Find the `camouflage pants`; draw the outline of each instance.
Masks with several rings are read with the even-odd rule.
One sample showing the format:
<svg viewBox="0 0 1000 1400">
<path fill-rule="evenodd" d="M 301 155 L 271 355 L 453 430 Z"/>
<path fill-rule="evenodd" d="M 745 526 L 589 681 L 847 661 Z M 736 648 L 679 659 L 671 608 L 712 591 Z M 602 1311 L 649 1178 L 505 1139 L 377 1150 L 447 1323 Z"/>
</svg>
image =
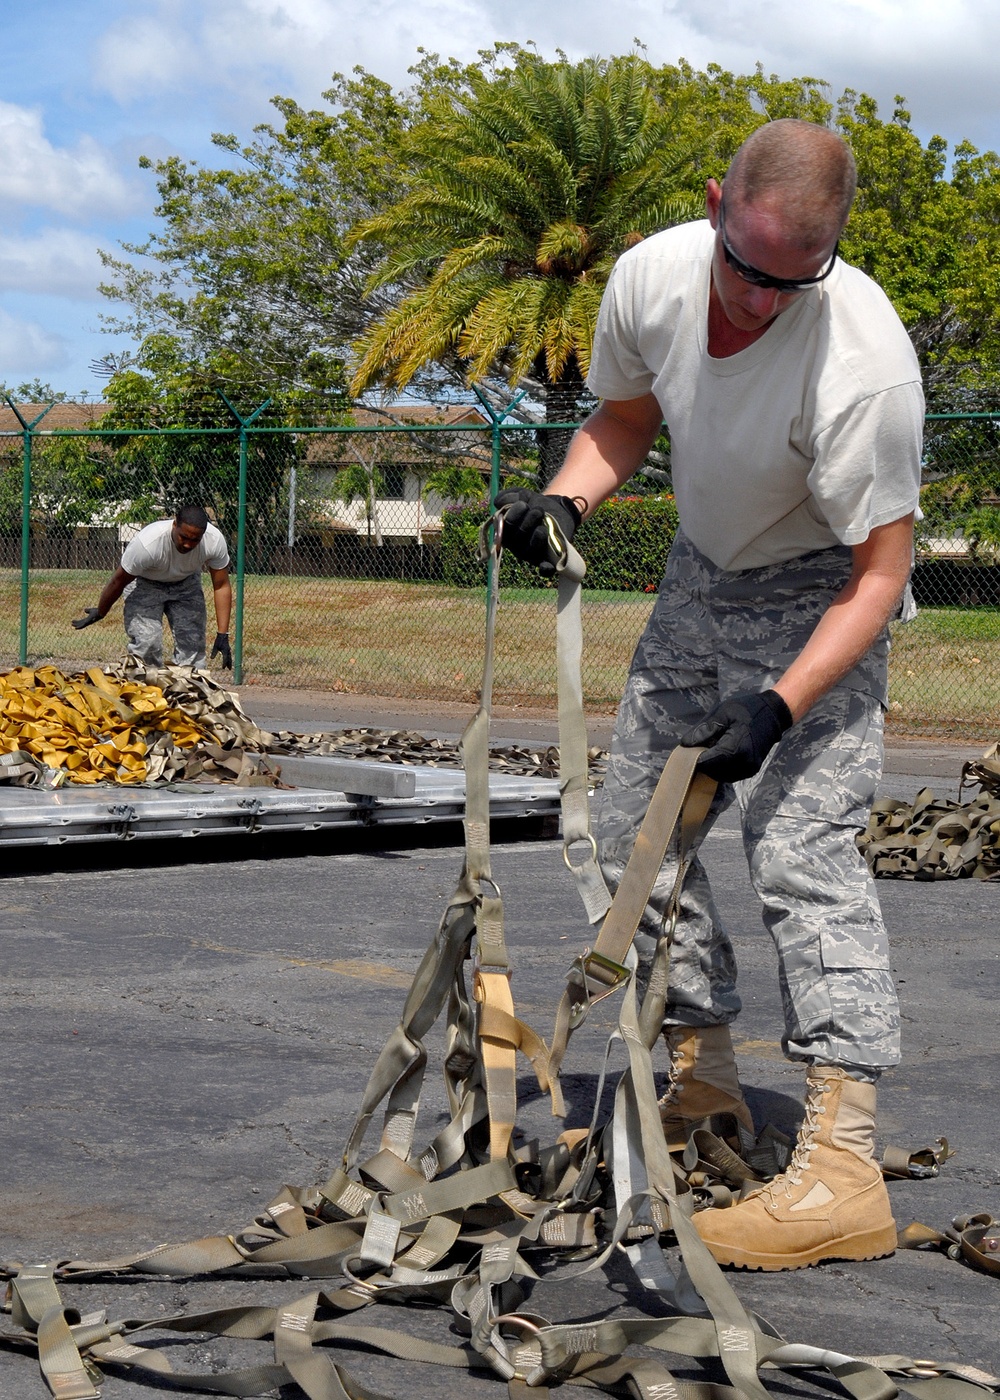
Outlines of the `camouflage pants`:
<svg viewBox="0 0 1000 1400">
<path fill-rule="evenodd" d="M 705 830 L 736 797 L 750 877 L 777 950 L 785 1021 L 783 1048 L 788 1058 L 869 1069 L 871 1077 L 899 1060 L 899 1018 L 886 937 L 875 889 L 854 837 L 865 826 L 881 773 L 888 638 L 884 634 L 855 668 L 786 733 L 755 778 L 719 789 Z M 602 864 L 611 889 L 617 886 L 659 774 L 681 731 L 728 694 L 771 687 L 801 649 L 851 569 L 850 551 L 839 546 L 778 565 L 735 572 L 720 571 L 682 536 L 677 536 L 649 623 L 639 643 L 619 710 L 598 824 Z M 733 947 L 719 917 L 704 868 L 695 854 L 687 873 L 672 951 L 667 1022 L 694 1025 L 730 1023 L 740 1010 Z M 667 854 L 636 940 L 641 960 L 652 952 L 676 871 L 676 858 Z"/>
<path fill-rule="evenodd" d="M 138 578 L 125 590 L 124 622 L 128 640 L 128 651 L 151 666 L 163 665 L 163 619 L 165 615 L 172 634 L 175 664 L 204 668 L 206 653 L 206 605 L 200 574 L 192 574 L 179 581 L 167 583 Z"/>
</svg>

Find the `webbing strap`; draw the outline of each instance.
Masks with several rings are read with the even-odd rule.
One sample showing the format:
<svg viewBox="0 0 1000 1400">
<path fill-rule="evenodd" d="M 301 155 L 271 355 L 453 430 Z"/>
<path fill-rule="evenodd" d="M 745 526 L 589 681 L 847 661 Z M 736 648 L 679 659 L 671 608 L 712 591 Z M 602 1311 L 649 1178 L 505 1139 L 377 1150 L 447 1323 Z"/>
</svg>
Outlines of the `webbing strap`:
<svg viewBox="0 0 1000 1400">
<path fill-rule="evenodd" d="M 605 915 L 613 902 L 597 860 L 596 845 L 591 831 L 589 797 L 589 757 L 583 704 L 581 670 L 582 646 L 581 584 L 585 573 L 584 562 L 576 550 L 565 542 L 565 552 L 558 567 L 557 621 L 556 625 L 560 787 L 564 860 L 574 878 L 590 924 L 597 924 Z M 583 845 L 583 859 L 574 859 L 574 846 Z"/>
<path fill-rule="evenodd" d="M 672 751 L 657 783 L 614 898 L 593 948 L 585 952 L 572 968 L 556 1016 L 549 1062 L 550 1075 L 556 1078 L 572 1031 L 581 1024 L 591 1005 L 621 986 L 629 977 L 625 963 L 671 840 L 677 831 L 678 859 L 676 877 L 667 907 L 669 918 L 675 912 L 689 856 L 709 811 L 717 784 L 695 769 L 702 749 L 677 747 Z"/>
<path fill-rule="evenodd" d="M 688 855 L 707 816 L 717 785 L 714 780 L 695 771 L 702 749 L 677 747 L 671 753 L 656 786 L 613 903 L 603 924 L 585 970 L 588 980 L 603 986 L 615 986 L 618 980 L 614 970 L 621 965 L 634 939 L 667 850 L 676 830 L 678 834 L 678 871 L 667 909 L 672 909 L 679 894 Z"/>
<path fill-rule="evenodd" d="M 1000 1222 L 987 1211 L 975 1214 L 955 1216 L 950 1230 L 942 1232 L 915 1221 L 898 1233 L 898 1247 L 912 1249 L 930 1247 L 939 1249 L 956 1259 L 963 1259 L 975 1268 L 1000 1277 Z"/>
</svg>

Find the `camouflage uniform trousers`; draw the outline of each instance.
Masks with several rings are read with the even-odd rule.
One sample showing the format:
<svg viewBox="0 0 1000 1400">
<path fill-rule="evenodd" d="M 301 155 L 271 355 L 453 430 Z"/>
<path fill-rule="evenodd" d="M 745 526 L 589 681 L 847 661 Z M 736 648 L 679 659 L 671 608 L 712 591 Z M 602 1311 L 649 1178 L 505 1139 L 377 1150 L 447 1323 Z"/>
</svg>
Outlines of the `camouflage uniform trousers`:
<svg viewBox="0 0 1000 1400">
<path fill-rule="evenodd" d="M 705 830 L 736 798 L 752 883 L 777 950 L 785 1023 L 783 1050 L 790 1059 L 846 1066 L 871 1079 L 899 1060 L 899 1016 L 886 935 L 873 882 L 854 839 L 865 825 L 881 774 L 883 706 L 886 700 L 888 637 L 883 633 L 860 663 L 785 734 L 757 775 L 741 783 L 720 785 Z M 639 643 L 618 714 L 598 824 L 602 866 L 612 891 L 617 886 L 654 787 L 680 732 L 730 694 L 770 688 L 796 657 L 851 571 L 851 550 L 841 546 L 768 567 L 729 572 L 717 568 L 682 535 L 677 536 L 651 618 Z M 718 915 L 704 868 L 696 853 L 686 874 L 671 955 L 666 1023 L 698 1025 L 730 1023 L 740 1011 L 733 947 Z M 663 927 L 664 911 L 676 873 L 676 856 L 667 853 L 635 943 L 645 964 Z"/>
<path fill-rule="evenodd" d="M 125 590 L 124 622 L 128 640 L 128 652 L 152 666 L 163 666 L 163 617 L 167 619 L 173 638 L 174 664 L 201 668 L 205 665 L 207 612 L 200 574 L 192 574 L 176 582 L 160 582 L 139 577 Z"/>
</svg>

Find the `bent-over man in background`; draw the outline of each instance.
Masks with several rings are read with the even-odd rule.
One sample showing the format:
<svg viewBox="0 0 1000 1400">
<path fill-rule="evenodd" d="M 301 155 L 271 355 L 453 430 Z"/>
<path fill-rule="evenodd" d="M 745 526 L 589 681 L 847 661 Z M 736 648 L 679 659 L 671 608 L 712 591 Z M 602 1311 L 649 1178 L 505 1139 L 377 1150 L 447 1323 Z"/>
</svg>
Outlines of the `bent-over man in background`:
<svg viewBox="0 0 1000 1400">
<path fill-rule="evenodd" d="M 157 521 L 141 529 L 124 549 L 121 563 L 103 589 L 96 607 L 86 607 L 83 617 L 73 620 L 73 627 L 80 629 L 102 620 L 119 597 L 124 595 L 123 613 L 129 652 L 153 668 L 163 666 L 163 617 L 167 620 L 173 638 L 174 664 L 199 668 L 205 667 L 207 610 L 201 580 L 202 569 L 208 569 L 212 581 L 217 630 L 211 656 L 220 655 L 223 667 L 232 668 L 232 657 L 228 634 L 232 603 L 232 590 L 228 571 L 229 553 L 222 534 L 199 505 L 185 505 L 172 520 Z"/>
</svg>

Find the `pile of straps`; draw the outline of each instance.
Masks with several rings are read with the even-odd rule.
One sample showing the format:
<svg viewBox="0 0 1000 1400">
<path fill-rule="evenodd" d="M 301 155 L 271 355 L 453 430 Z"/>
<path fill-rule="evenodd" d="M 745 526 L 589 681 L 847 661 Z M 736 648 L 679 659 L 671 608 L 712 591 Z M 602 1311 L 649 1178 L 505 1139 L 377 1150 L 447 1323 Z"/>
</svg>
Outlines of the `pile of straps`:
<svg viewBox="0 0 1000 1400">
<path fill-rule="evenodd" d="M 651 1054 L 662 1025 L 670 943 L 686 861 L 711 802 L 714 784 L 694 769 L 700 750 L 677 749 L 664 770 L 613 901 L 601 876 L 589 815 L 586 741 L 579 679 L 581 558 L 562 539 L 558 613 L 564 855 L 598 936 L 572 965 L 549 1044 L 520 1018 L 514 1007 L 501 892 L 491 874 L 487 759 L 498 558 L 494 548 L 482 701 L 462 740 L 467 776 L 464 859 L 457 885 L 408 992 L 400 1021 L 377 1057 L 339 1166 L 321 1186 L 283 1188 L 247 1226 L 227 1233 L 105 1260 L 70 1259 L 47 1265 L 5 1264 L 10 1325 L 0 1330 L 0 1345 L 37 1356 L 42 1375 L 59 1400 L 91 1400 L 104 1373 L 222 1395 L 255 1396 L 295 1384 L 310 1400 L 379 1400 L 341 1362 L 351 1347 L 501 1377 L 516 1400 L 569 1384 L 650 1400 L 770 1400 L 762 1377 L 777 1371 L 823 1378 L 857 1400 L 891 1400 L 902 1390 L 920 1400 L 976 1400 L 1000 1390 L 1000 1379 L 968 1366 L 893 1356 L 861 1357 L 787 1340 L 743 1304 L 697 1234 L 691 1215 L 729 1175 L 733 1192 L 762 1173 L 709 1133 L 694 1134 L 681 1159 L 668 1152 L 660 1120 Z M 105 1309 L 68 1309 L 59 1285 L 132 1275 L 173 1278 L 209 1274 L 332 1281 L 270 1307 L 252 1303 L 166 1317 L 110 1320 Z M 551 1145 L 515 1145 L 517 1055 L 526 1056 L 556 1116 L 564 1111 L 558 1075 L 574 1034 L 596 1003 L 614 996 L 619 1023 L 608 1044 L 589 1127 L 562 1132 Z M 553 1323 L 533 1310 L 528 1299 L 535 1280 L 572 1280 L 603 1267 L 615 1254 L 628 1258 L 657 1315 Z M 637 994 L 634 936 L 665 852 L 673 843 L 679 860 L 671 907 L 642 1001 Z M 202 1372 L 175 1370 L 176 1347 L 156 1342 L 172 1335 L 271 1341 L 272 1357 L 256 1365 Z M 427 1141 L 417 1133 L 430 1031 L 445 1020 L 441 1064 L 451 1118 Z M 398 1307 L 389 1326 L 361 1321 L 377 1303 L 439 1306 L 464 1340 L 437 1343 L 404 1332 Z M 948 1149 L 896 1160 L 895 1173 L 933 1175 Z M 1000 1239 L 1000 1227 L 977 1216 L 948 1247 Z M 667 1353 L 706 1365 L 709 1381 L 679 1379 L 661 1358 Z M 622 1061 L 609 1122 L 599 1118 L 604 1079 L 616 1055 Z M 771 1148 L 766 1131 L 752 1146 L 762 1171 Z M 363 1146 L 379 1110 L 382 1130 L 374 1153 Z"/>
<path fill-rule="evenodd" d="M 28 787 L 55 788 L 69 783 L 159 786 L 190 781 L 230 781 L 240 786 L 281 786 L 280 756 L 293 755 L 361 758 L 395 764 L 461 768 L 462 758 L 459 744 L 409 731 L 360 728 L 304 735 L 288 731 L 270 732 L 257 726 L 243 710 L 236 694 L 221 687 L 207 672 L 179 666 L 149 667 L 131 656 L 124 663 L 67 674 L 52 666 L 20 667 L 0 675 L 0 781 Z M 489 748 L 489 769 L 522 776 L 556 777 L 559 771 L 558 747 L 508 746 Z M 591 783 L 601 781 L 608 754 L 596 746 L 587 751 Z"/>
<path fill-rule="evenodd" d="M 980 759 L 963 764 L 957 801 L 936 798 L 931 788 L 922 789 L 911 804 L 896 798 L 876 799 L 866 832 L 859 838 L 859 844 L 875 877 L 926 880 L 971 877 L 983 880 L 1000 879 L 1000 744 L 993 744 Z M 979 793 L 975 798 L 962 802 L 965 786 L 979 784 Z"/>
</svg>

